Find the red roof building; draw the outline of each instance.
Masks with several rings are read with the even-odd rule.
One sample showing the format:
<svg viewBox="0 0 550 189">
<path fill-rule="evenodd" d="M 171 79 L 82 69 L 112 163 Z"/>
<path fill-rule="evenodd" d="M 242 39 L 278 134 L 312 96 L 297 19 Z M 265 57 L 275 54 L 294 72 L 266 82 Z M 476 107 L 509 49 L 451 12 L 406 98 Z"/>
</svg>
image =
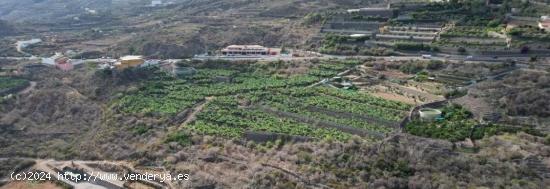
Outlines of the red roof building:
<svg viewBox="0 0 550 189">
<path fill-rule="evenodd" d="M 73 69 L 74 67 L 72 63 L 71 63 L 69 58 L 63 56 L 55 59 L 55 63 L 56 67 L 60 69 L 61 70 L 65 71 L 69 71 Z"/>
<path fill-rule="evenodd" d="M 550 17 L 548 16 L 542 16 L 540 21 L 538 23 L 539 28 L 542 29 L 547 30 L 545 31 L 550 31 Z"/>
</svg>

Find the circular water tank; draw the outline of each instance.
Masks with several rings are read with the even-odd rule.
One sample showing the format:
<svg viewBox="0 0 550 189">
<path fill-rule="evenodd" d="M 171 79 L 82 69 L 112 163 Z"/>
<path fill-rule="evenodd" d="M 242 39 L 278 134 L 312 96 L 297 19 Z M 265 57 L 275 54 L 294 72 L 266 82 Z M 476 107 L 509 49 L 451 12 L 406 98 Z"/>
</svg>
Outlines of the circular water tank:
<svg viewBox="0 0 550 189">
<path fill-rule="evenodd" d="M 425 121 L 435 121 L 436 119 L 436 118 L 440 117 L 442 113 L 441 111 L 437 109 L 427 108 L 423 108 L 419 110 L 420 116 L 421 119 Z"/>
</svg>

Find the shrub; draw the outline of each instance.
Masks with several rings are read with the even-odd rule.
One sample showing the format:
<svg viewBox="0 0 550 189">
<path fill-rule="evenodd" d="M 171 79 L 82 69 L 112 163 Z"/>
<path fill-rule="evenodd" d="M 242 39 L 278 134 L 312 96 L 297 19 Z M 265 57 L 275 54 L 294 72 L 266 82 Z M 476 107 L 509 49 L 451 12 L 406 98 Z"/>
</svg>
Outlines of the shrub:
<svg viewBox="0 0 550 189">
<path fill-rule="evenodd" d="M 496 27 L 501 26 L 499 25 L 503 22 L 502 21 L 501 19 L 493 19 L 495 20 L 491 20 L 487 25 L 487 27 L 495 28 Z"/>
<path fill-rule="evenodd" d="M 175 142 L 183 146 L 187 146 L 192 144 L 191 137 L 191 135 L 185 131 L 179 131 L 175 133 L 173 133 L 168 135 L 165 141 L 166 143 Z"/>
<path fill-rule="evenodd" d="M 463 96 L 467 94 L 467 91 L 466 90 L 462 90 L 455 89 L 445 92 L 444 97 L 448 99 L 458 98 L 459 97 Z"/>
<path fill-rule="evenodd" d="M 133 130 L 135 134 L 140 135 L 144 134 L 151 129 L 144 124 L 139 124 L 141 125 L 136 126 Z"/>
<path fill-rule="evenodd" d="M 465 53 L 466 53 L 466 49 L 463 47 L 459 47 L 457 50 L 458 52 L 462 54 Z"/>
<path fill-rule="evenodd" d="M 404 73 L 411 74 L 415 74 L 423 70 L 425 66 L 420 63 L 416 62 L 409 62 L 411 63 L 406 63 L 401 65 L 398 69 Z"/>
<path fill-rule="evenodd" d="M 443 68 L 443 66 L 444 66 L 442 61 L 432 60 L 427 64 L 426 68 L 431 70 L 435 70 Z"/>
<path fill-rule="evenodd" d="M 544 142 L 546 145 L 550 145 L 550 135 L 549 135 L 544 138 Z"/>
<path fill-rule="evenodd" d="M 470 119 L 472 113 L 458 105 L 450 105 L 443 108 L 442 112 L 442 116 L 445 120 L 434 122 L 426 122 L 415 120 L 408 124 L 405 128 L 406 131 L 414 135 L 433 138 L 445 139 L 454 142 L 463 140 L 469 137 L 472 130 L 477 123 L 475 120 Z"/>
<path fill-rule="evenodd" d="M 19 87 L 28 83 L 28 81 L 24 79 L 20 79 L 8 77 L 0 77 L 0 90 L 15 88 L 15 87 Z"/>
<path fill-rule="evenodd" d="M 440 50 L 436 47 L 431 45 L 419 43 L 413 43 L 403 42 L 399 42 L 401 43 L 397 43 L 393 46 L 397 49 L 402 50 L 425 51 L 432 51 L 436 52 Z"/>
</svg>

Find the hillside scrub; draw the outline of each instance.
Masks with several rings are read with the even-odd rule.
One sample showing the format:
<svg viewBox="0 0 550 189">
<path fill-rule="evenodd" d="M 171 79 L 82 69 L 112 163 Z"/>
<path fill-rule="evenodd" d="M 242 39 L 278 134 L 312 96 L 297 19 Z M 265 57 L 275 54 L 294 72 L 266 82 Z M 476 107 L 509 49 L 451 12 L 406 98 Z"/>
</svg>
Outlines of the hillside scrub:
<svg viewBox="0 0 550 189">
<path fill-rule="evenodd" d="M 513 116 L 529 116 L 546 117 L 550 116 L 550 101 L 546 100 L 550 98 L 550 74 L 545 72 L 529 71 L 516 71 L 501 80 L 489 82 L 478 87 L 479 90 L 492 91 L 487 95 L 491 98 L 487 100 L 494 100 L 499 106 L 504 108 L 506 114 Z"/>
<path fill-rule="evenodd" d="M 542 177 L 547 169 L 536 170 L 533 166 L 546 165 L 539 160 L 550 155 L 550 148 L 542 143 L 540 138 L 521 133 L 513 135 L 494 136 L 478 141 L 480 147 L 478 152 L 460 152 L 454 149 L 451 142 L 421 138 L 403 134 L 394 135 L 381 142 L 375 143 L 352 139 L 347 142 L 326 141 L 272 145 L 219 140 L 215 138 L 205 138 L 199 141 L 201 145 L 192 146 L 174 152 L 170 156 L 172 161 L 167 165 L 172 172 L 193 172 L 195 176 L 191 182 L 181 182 L 181 187 L 206 187 L 285 188 L 314 188 L 318 187 L 339 188 L 450 188 L 454 187 L 467 188 L 492 187 L 503 188 L 538 188 L 550 182 Z M 526 165 L 528 161 L 536 164 Z"/>
<path fill-rule="evenodd" d="M 440 50 L 435 46 L 427 44 L 419 43 L 401 42 L 399 42 L 394 44 L 395 49 L 401 50 L 420 51 L 429 51 L 436 52 Z"/>
</svg>

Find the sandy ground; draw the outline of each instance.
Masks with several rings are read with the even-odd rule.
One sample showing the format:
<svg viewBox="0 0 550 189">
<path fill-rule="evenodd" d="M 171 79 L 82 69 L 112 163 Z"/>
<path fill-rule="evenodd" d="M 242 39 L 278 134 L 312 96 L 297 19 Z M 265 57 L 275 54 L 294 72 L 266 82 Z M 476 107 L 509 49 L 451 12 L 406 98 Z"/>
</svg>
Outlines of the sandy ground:
<svg viewBox="0 0 550 189">
<path fill-rule="evenodd" d="M 400 95 L 389 93 L 379 92 L 375 92 L 377 93 L 368 93 L 374 96 L 376 96 L 384 99 L 389 100 L 397 101 L 409 104 L 415 105 L 417 102 L 414 101 L 414 99 L 410 98 Z"/>
</svg>

